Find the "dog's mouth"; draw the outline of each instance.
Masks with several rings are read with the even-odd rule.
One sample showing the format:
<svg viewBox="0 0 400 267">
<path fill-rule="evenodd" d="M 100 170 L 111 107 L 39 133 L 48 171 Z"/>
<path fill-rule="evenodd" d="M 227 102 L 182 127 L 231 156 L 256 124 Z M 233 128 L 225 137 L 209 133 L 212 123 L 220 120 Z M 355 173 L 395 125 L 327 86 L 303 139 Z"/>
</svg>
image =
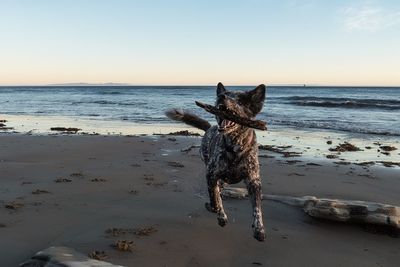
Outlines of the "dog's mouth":
<svg viewBox="0 0 400 267">
<path fill-rule="evenodd" d="M 229 120 L 224 119 L 219 125 L 218 130 L 221 131 L 225 131 L 235 126 L 237 124 Z"/>
</svg>

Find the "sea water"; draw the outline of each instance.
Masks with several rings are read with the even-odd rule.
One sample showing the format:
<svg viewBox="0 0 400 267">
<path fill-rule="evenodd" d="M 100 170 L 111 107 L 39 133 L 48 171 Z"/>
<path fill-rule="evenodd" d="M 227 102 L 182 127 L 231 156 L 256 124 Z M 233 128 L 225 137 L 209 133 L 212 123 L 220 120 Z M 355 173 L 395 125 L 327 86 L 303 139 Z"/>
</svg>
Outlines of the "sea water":
<svg viewBox="0 0 400 267">
<path fill-rule="evenodd" d="M 172 122 L 163 115 L 165 110 L 175 107 L 189 110 L 213 122 L 214 118 L 196 106 L 193 101 L 197 100 L 207 103 L 213 103 L 215 99 L 215 86 L 121 86 L 107 87 L 103 86 L 69 87 L 38 86 L 36 87 L 0 87 L 0 114 L 40 116 L 54 116 L 97 121 L 121 121 L 145 124 L 167 124 Z M 267 90 L 266 99 L 263 111 L 258 115 L 258 119 L 267 121 L 269 129 L 277 129 L 288 128 L 304 130 L 310 129 L 335 131 L 351 133 L 362 133 L 374 135 L 400 136 L 400 88 L 374 87 L 284 87 L 269 86 Z M 238 86 L 226 88 L 233 90 L 249 90 L 253 87 Z"/>
</svg>

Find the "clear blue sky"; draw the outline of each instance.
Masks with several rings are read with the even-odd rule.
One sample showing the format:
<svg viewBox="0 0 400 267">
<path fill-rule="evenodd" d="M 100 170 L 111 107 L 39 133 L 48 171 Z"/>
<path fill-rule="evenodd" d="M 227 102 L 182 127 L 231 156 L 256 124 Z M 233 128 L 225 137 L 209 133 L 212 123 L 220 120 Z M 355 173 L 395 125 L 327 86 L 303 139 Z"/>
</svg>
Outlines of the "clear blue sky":
<svg viewBox="0 0 400 267">
<path fill-rule="evenodd" d="M 108 82 L 139 84 L 216 84 L 219 80 L 229 84 L 304 84 L 363 85 L 400 85 L 400 1 L 302 0 L 245 0 L 239 1 L 229 0 L 136 0 L 0 0 L 0 84 L 39 84 L 81 82 L 99 83 Z"/>
</svg>

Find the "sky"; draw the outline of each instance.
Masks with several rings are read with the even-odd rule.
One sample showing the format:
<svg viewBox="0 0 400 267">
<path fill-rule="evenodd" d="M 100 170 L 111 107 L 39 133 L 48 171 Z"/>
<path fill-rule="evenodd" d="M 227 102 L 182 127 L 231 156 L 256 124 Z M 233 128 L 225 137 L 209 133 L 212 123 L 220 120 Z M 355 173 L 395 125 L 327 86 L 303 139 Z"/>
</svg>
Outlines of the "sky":
<svg viewBox="0 0 400 267">
<path fill-rule="evenodd" d="M 137 85 L 213 85 L 220 81 L 230 85 L 253 85 L 263 83 L 270 85 L 308 84 L 313 85 L 333 85 L 400 86 L 400 1 L 396 0 L 301 0 L 107 0 L 0 0 L 0 85 L 34 85 L 83 82 L 90 83 L 125 83 Z"/>
</svg>

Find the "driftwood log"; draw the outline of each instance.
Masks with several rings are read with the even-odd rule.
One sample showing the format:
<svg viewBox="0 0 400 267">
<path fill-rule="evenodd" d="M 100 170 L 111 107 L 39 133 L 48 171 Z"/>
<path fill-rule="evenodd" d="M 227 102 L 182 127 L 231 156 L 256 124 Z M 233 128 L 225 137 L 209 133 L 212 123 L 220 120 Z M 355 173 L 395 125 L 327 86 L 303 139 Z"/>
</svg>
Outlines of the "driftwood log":
<svg viewBox="0 0 400 267">
<path fill-rule="evenodd" d="M 241 117 L 240 117 L 231 110 L 227 109 L 221 109 L 217 108 L 214 106 L 197 101 L 195 101 L 196 105 L 202 108 L 206 111 L 213 114 L 241 125 L 256 129 L 263 130 L 267 130 L 266 123 L 266 122 L 259 120 L 254 120 Z"/>
<path fill-rule="evenodd" d="M 283 203 L 292 206 L 301 207 L 305 213 L 312 217 L 318 218 L 322 218 L 335 221 L 346 222 L 352 222 L 377 225 L 389 226 L 394 228 L 399 231 L 400 229 L 400 207 L 396 206 L 372 202 L 347 200 L 331 199 L 317 198 L 313 196 L 295 197 L 275 195 L 266 194 L 262 194 L 262 200 L 271 200 Z M 239 199 L 246 198 L 248 194 L 247 189 L 241 188 L 225 187 L 221 194 L 226 197 Z"/>
</svg>

